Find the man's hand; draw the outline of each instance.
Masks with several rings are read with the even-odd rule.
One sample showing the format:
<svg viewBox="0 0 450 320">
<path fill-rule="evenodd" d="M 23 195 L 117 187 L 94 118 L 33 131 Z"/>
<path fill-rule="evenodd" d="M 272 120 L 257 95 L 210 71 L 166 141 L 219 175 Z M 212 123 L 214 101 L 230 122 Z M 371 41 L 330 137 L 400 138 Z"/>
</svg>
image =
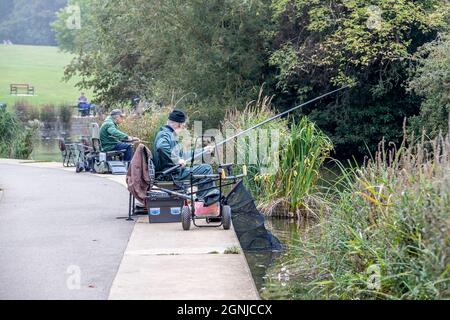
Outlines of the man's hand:
<svg viewBox="0 0 450 320">
<path fill-rule="evenodd" d="M 141 141 L 140 140 L 138 137 L 129 137 L 129 142 L 137 143 Z"/>
<path fill-rule="evenodd" d="M 183 167 L 187 166 L 186 165 L 186 161 L 183 159 L 179 159 L 178 164 L 182 166 Z"/>
</svg>

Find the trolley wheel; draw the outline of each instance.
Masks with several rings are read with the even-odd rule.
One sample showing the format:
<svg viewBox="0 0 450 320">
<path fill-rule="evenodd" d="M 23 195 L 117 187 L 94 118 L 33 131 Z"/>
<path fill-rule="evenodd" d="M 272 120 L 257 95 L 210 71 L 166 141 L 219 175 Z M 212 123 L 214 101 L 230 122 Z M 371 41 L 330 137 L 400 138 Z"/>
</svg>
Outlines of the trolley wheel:
<svg viewBox="0 0 450 320">
<path fill-rule="evenodd" d="M 79 163 L 77 163 L 76 168 L 76 173 L 80 173 L 82 170 L 82 168 Z"/>
<path fill-rule="evenodd" d="M 191 219 L 191 211 L 189 206 L 183 206 L 181 216 L 182 214 L 182 224 L 183 230 L 188 230 L 190 229 Z"/>
<path fill-rule="evenodd" d="M 225 230 L 229 230 L 231 226 L 231 207 L 227 205 L 224 205 L 222 208 L 222 221 L 223 227 Z"/>
</svg>

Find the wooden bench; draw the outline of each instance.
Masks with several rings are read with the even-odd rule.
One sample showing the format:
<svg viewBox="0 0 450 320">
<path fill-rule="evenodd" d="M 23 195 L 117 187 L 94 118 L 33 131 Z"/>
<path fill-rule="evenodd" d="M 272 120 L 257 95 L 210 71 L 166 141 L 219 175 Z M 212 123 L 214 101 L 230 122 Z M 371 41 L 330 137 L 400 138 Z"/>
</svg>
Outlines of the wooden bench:
<svg viewBox="0 0 450 320">
<path fill-rule="evenodd" d="M 13 94 L 17 95 L 19 92 L 19 90 L 23 90 L 26 94 L 33 95 L 34 95 L 34 87 L 28 84 L 10 84 L 10 92 L 11 96 Z"/>
</svg>

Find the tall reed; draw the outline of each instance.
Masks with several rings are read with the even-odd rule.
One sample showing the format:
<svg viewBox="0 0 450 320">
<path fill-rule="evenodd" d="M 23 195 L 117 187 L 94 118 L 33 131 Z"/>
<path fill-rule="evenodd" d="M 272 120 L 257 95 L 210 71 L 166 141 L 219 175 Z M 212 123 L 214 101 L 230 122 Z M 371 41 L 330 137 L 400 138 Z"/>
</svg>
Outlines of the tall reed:
<svg viewBox="0 0 450 320">
<path fill-rule="evenodd" d="M 330 155 L 333 145 L 331 141 L 313 122 L 309 121 L 306 117 L 302 117 L 298 123 L 293 122 L 290 128 L 290 131 L 286 141 L 281 147 L 279 163 L 279 168 L 272 170 L 272 174 L 261 177 L 266 185 L 266 199 L 263 203 L 262 208 L 270 213 L 277 204 L 284 204 L 286 210 L 294 214 L 298 217 L 316 215 L 321 205 L 321 199 L 315 196 L 318 191 L 317 184 L 320 175 L 319 171 L 324 162 Z"/>
<path fill-rule="evenodd" d="M 58 108 L 59 117 L 62 122 L 66 124 L 68 124 L 71 122 L 74 111 L 74 108 L 71 106 L 67 104 L 61 104 Z"/>
<path fill-rule="evenodd" d="M 248 135 L 240 138 L 232 143 L 226 145 L 227 149 L 231 145 L 235 154 L 235 162 L 238 162 L 238 157 L 242 157 L 248 169 L 248 176 L 244 181 L 246 186 L 259 203 L 268 196 L 268 192 L 272 192 L 272 188 L 268 188 L 267 179 L 264 179 L 266 172 L 271 171 L 273 164 L 278 163 L 279 159 L 279 149 L 275 152 L 260 152 L 257 157 L 253 157 L 255 161 L 249 164 L 251 156 L 250 153 L 255 152 L 257 153 L 260 148 L 270 148 L 266 142 L 269 141 L 273 143 L 271 138 L 272 134 L 276 133 L 280 142 L 285 141 L 288 135 L 288 122 L 284 119 L 277 119 L 260 127 L 260 131 L 256 130 L 250 133 L 256 135 L 252 142 Z M 229 129 L 236 134 L 245 130 L 275 115 L 275 111 L 271 107 L 271 97 L 264 97 L 260 94 L 257 100 L 249 102 L 242 111 L 236 108 L 227 112 L 225 118 L 221 123 L 222 131 L 225 135 Z M 258 133 L 262 133 L 264 129 L 267 134 L 267 140 L 263 141 Z"/>
</svg>

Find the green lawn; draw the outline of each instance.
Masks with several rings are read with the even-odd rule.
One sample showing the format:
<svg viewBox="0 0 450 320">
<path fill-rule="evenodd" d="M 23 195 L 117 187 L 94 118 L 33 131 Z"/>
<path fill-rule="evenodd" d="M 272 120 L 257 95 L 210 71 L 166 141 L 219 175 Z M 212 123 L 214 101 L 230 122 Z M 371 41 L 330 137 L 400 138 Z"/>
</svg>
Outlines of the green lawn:
<svg viewBox="0 0 450 320">
<path fill-rule="evenodd" d="M 12 107 L 16 99 L 25 99 L 29 101 L 33 104 L 39 105 L 47 103 L 57 104 L 62 103 L 75 104 L 80 92 L 74 85 L 78 80 L 73 79 L 67 83 L 62 81 L 64 67 L 71 61 L 72 57 L 70 54 L 60 52 L 57 47 L 41 46 L 32 46 L 16 45 L 10 46 L 0 45 L 0 102 L 8 103 L 8 108 Z M 14 95 L 10 95 L 10 85 L 14 83 L 27 83 L 33 85 L 35 89 L 35 96 L 27 97 L 17 97 Z M 91 93 L 88 89 L 86 92 L 88 99 L 93 98 Z"/>
</svg>

